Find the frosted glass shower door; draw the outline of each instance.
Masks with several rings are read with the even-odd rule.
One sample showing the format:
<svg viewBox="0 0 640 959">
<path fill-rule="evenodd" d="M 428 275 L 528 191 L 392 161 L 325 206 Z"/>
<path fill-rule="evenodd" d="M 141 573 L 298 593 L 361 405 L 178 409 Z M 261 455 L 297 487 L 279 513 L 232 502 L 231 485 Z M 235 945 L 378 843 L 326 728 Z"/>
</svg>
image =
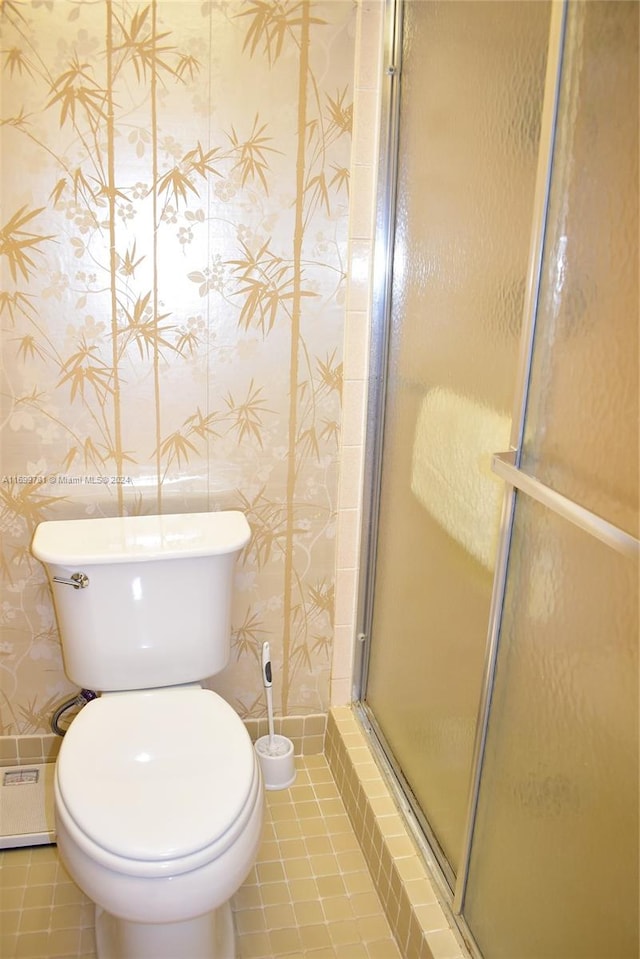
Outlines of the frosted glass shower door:
<svg viewBox="0 0 640 959">
<path fill-rule="evenodd" d="M 495 680 L 463 914 L 484 956 L 494 959 L 638 959 L 638 940 L 638 561 L 633 546 L 611 548 L 594 535 L 525 492 L 517 498 Z M 523 475 L 567 498 L 638 540 L 638 3 L 614 2 L 569 3 L 553 168 L 521 468 Z"/>
<path fill-rule="evenodd" d="M 548 3 L 408 2 L 404 6 L 396 225 L 393 259 L 392 317 L 369 668 L 365 702 L 372 723 L 394 760 L 452 883 L 462 843 L 484 657 L 503 484 L 489 470 L 491 453 L 508 445 L 517 366 L 544 84 L 550 9 Z"/>
</svg>

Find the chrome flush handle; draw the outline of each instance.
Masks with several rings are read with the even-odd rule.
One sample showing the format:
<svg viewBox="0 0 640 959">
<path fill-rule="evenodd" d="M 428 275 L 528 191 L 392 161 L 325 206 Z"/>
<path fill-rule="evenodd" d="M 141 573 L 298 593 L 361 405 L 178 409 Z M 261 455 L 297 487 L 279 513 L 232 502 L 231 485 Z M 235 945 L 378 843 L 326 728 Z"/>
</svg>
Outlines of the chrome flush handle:
<svg viewBox="0 0 640 959">
<path fill-rule="evenodd" d="M 81 572 L 72 573 L 71 578 L 53 577 L 53 581 L 59 583 L 72 586 L 75 589 L 85 588 L 89 586 L 89 579 L 87 575 Z"/>
</svg>

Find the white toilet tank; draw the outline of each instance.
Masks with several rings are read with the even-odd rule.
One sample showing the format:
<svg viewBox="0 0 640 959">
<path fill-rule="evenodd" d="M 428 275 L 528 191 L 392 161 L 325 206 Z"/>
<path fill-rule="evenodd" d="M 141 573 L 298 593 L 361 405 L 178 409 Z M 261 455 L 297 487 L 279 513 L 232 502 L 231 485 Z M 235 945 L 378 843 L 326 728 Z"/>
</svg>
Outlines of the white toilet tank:
<svg viewBox="0 0 640 959">
<path fill-rule="evenodd" d="M 32 554 L 45 565 L 52 588 L 67 677 L 78 686 L 101 691 L 133 690 L 197 682 L 224 669 L 230 655 L 230 615 L 233 570 L 238 553 L 249 542 L 250 528 L 242 511 L 221 512 L 49 521 L 38 524 L 32 543 Z"/>
</svg>

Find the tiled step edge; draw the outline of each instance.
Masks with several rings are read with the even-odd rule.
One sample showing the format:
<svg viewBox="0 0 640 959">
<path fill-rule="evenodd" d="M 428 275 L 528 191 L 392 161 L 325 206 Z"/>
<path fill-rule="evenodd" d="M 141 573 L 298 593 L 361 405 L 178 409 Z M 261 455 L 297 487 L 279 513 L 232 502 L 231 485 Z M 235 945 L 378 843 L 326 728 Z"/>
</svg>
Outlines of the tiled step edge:
<svg viewBox="0 0 640 959">
<path fill-rule="evenodd" d="M 366 739 L 350 707 L 333 707 L 328 715 L 325 743 L 325 754 L 366 860 L 388 920 L 403 956 L 407 959 L 468 959 L 468 954 L 456 930 L 452 928 L 441 905 L 428 872 L 367 743 Z"/>
</svg>

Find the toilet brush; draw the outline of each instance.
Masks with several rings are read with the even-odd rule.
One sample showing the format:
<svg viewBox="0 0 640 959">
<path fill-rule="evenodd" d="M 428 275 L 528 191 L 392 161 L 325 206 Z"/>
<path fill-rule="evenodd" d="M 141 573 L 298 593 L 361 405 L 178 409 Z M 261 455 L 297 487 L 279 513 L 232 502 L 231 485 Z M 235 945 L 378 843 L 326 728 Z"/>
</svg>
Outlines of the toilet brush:
<svg viewBox="0 0 640 959">
<path fill-rule="evenodd" d="M 255 749 L 259 759 L 266 790 L 286 788 L 292 784 L 295 778 L 295 766 L 293 744 L 288 738 L 275 733 L 273 715 L 272 668 L 270 656 L 270 647 L 268 642 L 264 642 L 262 648 L 261 664 L 262 678 L 267 704 L 268 735 L 259 738 L 255 744 Z"/>
<path fill-rule="evenodd" d="M 270 755 L 277 755 L 276 749 L 273 714 L 272 674 L 270 655 L 270 647 L 268 642 L 264 642 L 262 649 L 262 675 L 266 698 L 267 706 L 268 729 L 269 735 L 268 748 Z"/>
</svg>

